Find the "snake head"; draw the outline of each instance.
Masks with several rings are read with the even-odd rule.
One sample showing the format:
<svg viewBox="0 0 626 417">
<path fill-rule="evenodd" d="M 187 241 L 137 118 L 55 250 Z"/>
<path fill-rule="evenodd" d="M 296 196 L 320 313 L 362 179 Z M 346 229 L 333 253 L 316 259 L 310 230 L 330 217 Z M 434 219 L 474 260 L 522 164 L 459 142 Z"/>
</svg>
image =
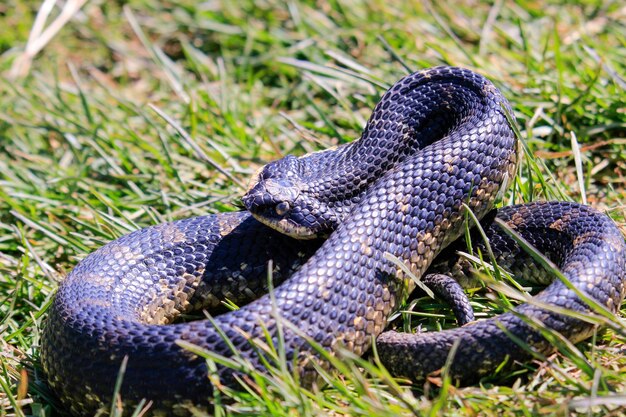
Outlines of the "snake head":
<svg viewBox="0 0 626 417">
<path fill-rule="evenodd" d="M 311 239 L 328 235 L 338 224 L 338 218 L 330 208 L 315 197 L 303 177 L 303 171 L 298 158 L 290 155 L 282 159 L 270 163 L 261 169 L 259 173 L 254 177 L 248 190 L 242 199 L 245 208 L 259 221 L 280 232 L 298 239 Z"/>
</svg>

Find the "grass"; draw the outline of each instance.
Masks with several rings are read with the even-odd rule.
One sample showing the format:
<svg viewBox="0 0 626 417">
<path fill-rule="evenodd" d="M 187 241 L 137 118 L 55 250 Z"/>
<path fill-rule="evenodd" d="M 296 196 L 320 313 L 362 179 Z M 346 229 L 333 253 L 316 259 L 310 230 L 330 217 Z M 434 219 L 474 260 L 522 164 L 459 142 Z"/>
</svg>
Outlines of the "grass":
<svg viewBox="0 0 626 417">
<path fill-rule="evenodd" d="M 527 150 L 518 178 L 504 203 L 548 199 L 582 200 L 608 213 L 626 231 L 626 114 L 625 110 L 626 8 L 618 1 L 545 2 L 539 1 L 452 2 L 324 1 L 159 2 L 152 0 L 87 2 L 69 21 L 57 23 L 58 33 L 31 55 L 36 15 L 46 16 L 45 5 L 52 5 L 46 24 L 54 23 L 65 3 L 10 0 L 0 6 L 0 202 L 0 415 L 51 416 L 61 412 L 44 383 L 37 363 L 41 325 L 55 288 L 76 263 L 97 247 L 132 230 L 163 221 L 234 209 L 250 176 L 260 165 L 290 153 L 300 154 L 356 139 L 382 91 L 408 71 L 441 64 L 470 67 L 490 77 L 512 102 Z M 480 385 L 459 389 L 436 380 L 425 388 L 394 380 L 375 362 L 349 356 L 333 363 L 340 373 L 321 371 L 327 387 L 306 391 L 278 365 L 269 375 L 252 373 L 243 392 L 218 392 L 216 415 L 539 415 L 621 415 L 625 403 L 626 367 L 623 323 L 615 319 L 617 330 L 600 331 L 594 339 L 572 347 L 555 338 L 562 352 L 514 372 L 503 373 Z M 410 315 L 411 325 L 432 329 L 452 324 L 448 310 L 432 300 L 420 300 L 420 316 Z M 497 299 L 476 293 L 472 298 L 479 318 L 503 311 Z"/>
</svg>

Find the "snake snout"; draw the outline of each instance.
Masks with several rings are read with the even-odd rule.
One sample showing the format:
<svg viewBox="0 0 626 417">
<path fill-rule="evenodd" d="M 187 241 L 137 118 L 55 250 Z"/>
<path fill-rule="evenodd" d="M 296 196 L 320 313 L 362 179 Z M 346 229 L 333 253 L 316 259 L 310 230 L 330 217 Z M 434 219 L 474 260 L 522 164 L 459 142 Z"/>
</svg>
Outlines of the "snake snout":
<svg viewBox="0 0 626 417">
<path fill-rule="evenodd" d="M 289 210 L 293 205 L 299 194 L 297 184 L 288 179 L 263 179 L 262 178 L 243 196 L 242 201 L 246 209 L 254 214 L 269 214 L 281 217 L 288 214 Z"/>
<path fill-rule="evenodd" d="M 303 228 L 292 219 L 293 211 L 299 195 L 298 187 L 290 180 L 286 178 L 264 178 L 262 172 L 258 182 L 250 188 L 248 192 L 243 196 L 242 201 L 246 209 L 258 220 L 262 223 L 285 234 L 294 236 L 299 238 L 310 235 L 310 230 Z"/>
</svg>

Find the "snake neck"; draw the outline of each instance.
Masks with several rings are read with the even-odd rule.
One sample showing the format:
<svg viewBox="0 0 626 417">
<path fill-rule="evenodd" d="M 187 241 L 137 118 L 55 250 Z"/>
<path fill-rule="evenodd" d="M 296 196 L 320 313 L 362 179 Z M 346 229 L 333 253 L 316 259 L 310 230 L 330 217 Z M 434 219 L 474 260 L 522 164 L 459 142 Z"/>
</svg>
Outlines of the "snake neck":
<svg viewBox="0 0 626 417">
<path fill-rule="evenodd" d="M 409 75 L 399 81 L 383 95 L 366 125 L 359 140 L 333 149 L 312 153 L 299 158 L 290 156 L 267 165 L 254 180 L 243 201 L 247 209 L 260 221 L 281 232 L 297 238 L 326 237 L 350 214 L 355 205 L 360 204 L 368 189 L 382 176 L 422 149 L 462 130 L 464 125 L 483 123 L 486 127 L 494 113 L 502 114 L 500 106 L 507 102 L 488 80 L 472 72 L 446 67 L 439 67 Z"/>
</svg>

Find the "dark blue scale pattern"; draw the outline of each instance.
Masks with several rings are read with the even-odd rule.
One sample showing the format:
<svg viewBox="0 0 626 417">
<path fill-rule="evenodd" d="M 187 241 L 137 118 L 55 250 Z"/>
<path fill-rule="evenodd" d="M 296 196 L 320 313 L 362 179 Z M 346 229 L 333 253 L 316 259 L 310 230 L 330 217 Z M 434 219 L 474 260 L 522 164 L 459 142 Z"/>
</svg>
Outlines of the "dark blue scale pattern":
<svg viewBox="0 0 626 417">
<path fill-rule="evenodd" d="M 276 318 L 291 322 L 299 331 L 283 328 L 288 358 L 305 358 L 314 352 L 301 334 L 316 341 L 331 352 L 341 346 L 361 355 L 369 349 L 373 337 L 381 333 L 406 284 L 398 267 L 383 256 L 388 252 L 399 258 L 418 276 L 424 273 L 438 253 L 461 235 L 464 229 L 464 202 L 480 217 L 489 212 L 497 194 L 515 174 L 518 143 L 504 115 L 507 102 L 488 80 L 470 71 L 446 66 L 414 73 L 400 80 L 381 98 L 359 140 L 335 150 L 269 163 L 243 201 L 262 222 L 296 228 L 289 215 L 322 235 L 331 233 L 326 241 L 297 241 L 270 229 L 246 213 L 229 213 L 183 220 L 137 231 L 97 250 L 78 265 L 59 288 L 43 332 L 41 358 L 50 385 L 70 411 L 77 415 L 89 414 L 112 400 L 114 382 L 124 356 L 129 359 L 120 396 L 129 405 L 145 398 L 167 414 L 181 411 L 179 405 L 208 403 L 212 392 L 205 362 L 175 343 L 180 339 L 225 356 L 234 354 L 214 326 L 218 327 L 254 366 L 264 367 L 247 338 L 264 338 L 263 328 L 276 339 Z M 569 246 L 548 246 L 548 251 L 565 253 L 563 269 L 574 282 L 614 312 L 624 296 L 624 242 L 604 215 L 557 202 L 535 213 L 537 205 L 505 210 L 502 216 L 518 227 L 536 224 L 542 229 L 538 215 L 564 220 L 558 226 L 582 237 Z M 471 362 L 473 371 L 490 369 L 504 353 L 518 351 L 490 321 L 463 327 L 456 333 L 446 332 L 417 337 L 384 334 L 379 349 L 391 369 L 428 372 L 439 367 L 456 335 L 478 347 L 496 340 L 500 347 L 492 353 L 470 348 L 458 352 L 460 366 Z M 233 312 L 217 315 L 213 321 L 174 322 L 183 314 L 217 306 L 227 298 L 243 304 L 267 291 L 267 261 L 273 260 L 273 275 L 278 286 L 271 297 L 263 296 Z M 540 315 L 546 322 L 575 339 L 589 333 L 583 325 L 528 307 L 519 310 Z M 539 296 L 543 301 L 583 310 L 575 296 L 555 283 Z M 499 319 L 543 350 L 540 336 L 506 314 Z M 272 217 L 277 203 L 289 201 L 291 209 L 286 217 Z M 294 361 L 306 382 L 311 373 L 306 361 Z M 218 368 L 223 384 L 233 384 L 232 370 Z M 407 364 L 405 359 L 416 357 L 418 364 Z M 591 213 L 581 224 L 582 212 Z"/>
</svg>

